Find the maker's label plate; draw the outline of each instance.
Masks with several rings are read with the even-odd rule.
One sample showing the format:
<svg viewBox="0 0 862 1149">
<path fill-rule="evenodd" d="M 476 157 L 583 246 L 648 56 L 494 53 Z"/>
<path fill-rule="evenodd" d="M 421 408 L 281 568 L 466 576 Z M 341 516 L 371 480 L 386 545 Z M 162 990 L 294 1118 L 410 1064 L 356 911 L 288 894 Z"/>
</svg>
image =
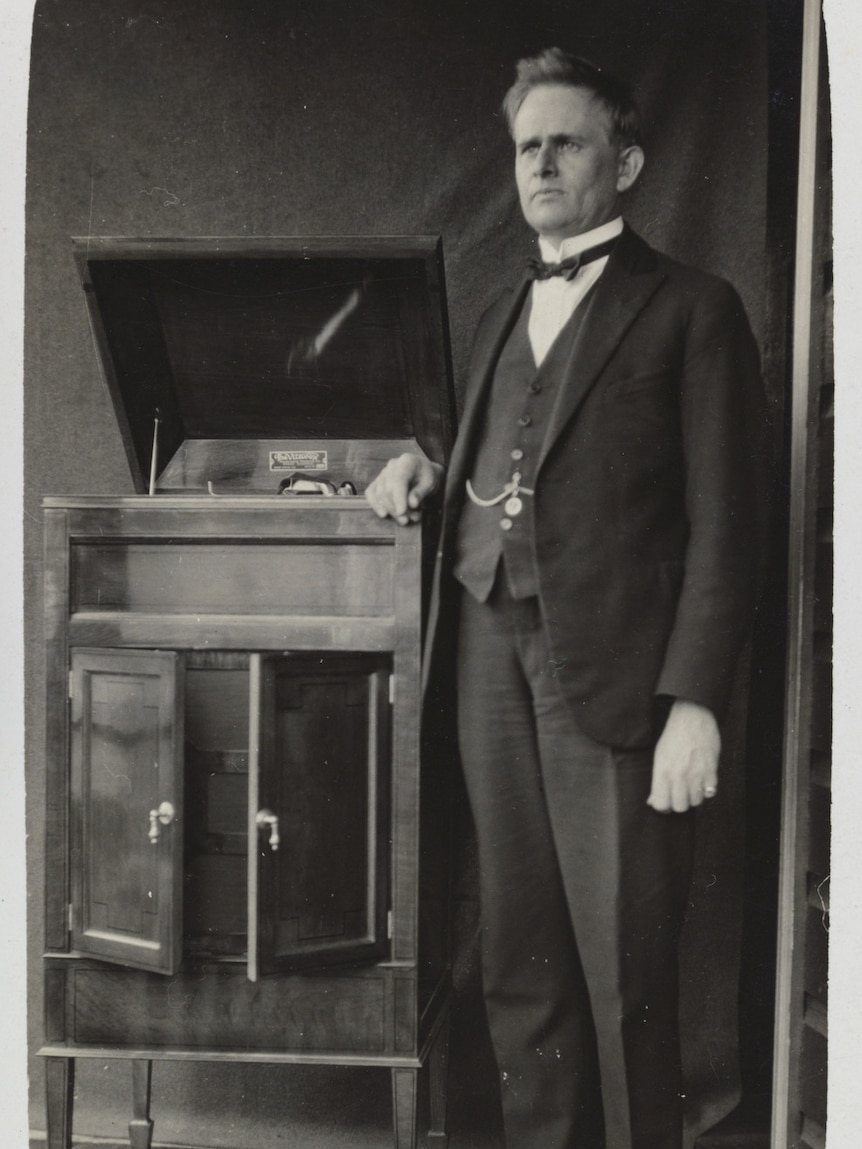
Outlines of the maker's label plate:
<svg viewBox="0 0 862 1149">
<path fill-rule="evenodd" d="M 271 472 L 318 471 L 328 471 L 328 452 L 324 450 L 281 450 L 283 451 L 269 451 L 269 468 Z"/>
</svg>

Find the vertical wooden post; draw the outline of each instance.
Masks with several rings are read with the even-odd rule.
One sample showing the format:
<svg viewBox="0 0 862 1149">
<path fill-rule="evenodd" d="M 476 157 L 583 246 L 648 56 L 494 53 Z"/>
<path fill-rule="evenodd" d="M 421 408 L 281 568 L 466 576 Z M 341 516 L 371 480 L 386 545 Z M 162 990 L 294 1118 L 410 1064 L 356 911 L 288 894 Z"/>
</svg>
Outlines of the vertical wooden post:
<svg viewBox="0 0 862 1149">
<path fill-rule="evenodd" d="M 129 1124 L 130 1149 L 150 1149 L 152 1136 L 153 1122 L 150 1118 L 150 1108 L 152 1060 L 132 1060 L 132 1070 L 133 1117 Z"/>
<path fill-rule="evenodd" d="M 392 1084 L 394 1132 L 396 1149 L 416 1149 L 417 1137 L 417 1069 L 394 1068 L 391 1070 Z"/>
<path fill-rule="evenodd" d="M 444 1017 L 429 1055 L 430 1097 L 430 1127 L 428 1135 L 428 1144 L 436 1149 L 446 1149 L 448 1138 L 446 1130 L 447 1110 L 447 1088 L 450 1018 L 448 1005 L 445 1009 Z"/>
<path fill-rule="evenodd" d="M 74 1058 L 48 1057 L 45 1062 L 46 1084 L 46 1112 L 47 1130 L 46 1143 L 47 1149 L 72 1149 L 72 1125 L 74 1078 Z"/>
<path fill-rule="evenodd" d="M 805 924 L 799 908 L 804 905 L 807 809 L 810 699 L 805 666 L 811 657 L 810 645 L 812 598 L 809 585 L 812 550 L 812 405 L 816 389 L 812 383 L 812 318 L 816 223 L 819 66 L 821 46 L 821 0 L 804 0 L 800 105 L 799 154 L 793 312 L 790 468 L 791 480 L 788 573 L 788 642 L 781 839 L 778 902 L 778 930 L 771 1149 L 800 1149 L 799 1099 L 794 1097 L 799 1067 L 803 968 L 799 956 Z"/>
</svg>

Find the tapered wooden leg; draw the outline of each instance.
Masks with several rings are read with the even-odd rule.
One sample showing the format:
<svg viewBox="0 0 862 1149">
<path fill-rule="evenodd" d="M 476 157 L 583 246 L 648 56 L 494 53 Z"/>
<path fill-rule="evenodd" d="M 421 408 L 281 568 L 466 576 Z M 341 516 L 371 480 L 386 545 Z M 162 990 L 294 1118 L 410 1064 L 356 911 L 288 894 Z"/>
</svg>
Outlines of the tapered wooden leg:
<svg viewBox="0 0 862 1149">
<path fill-rule="evenodd" d="M 428 1135 L 428 1145 L 438 1149 L 446 1149 L 448 1138 L 446 1130 L 448 1065 L 450 1018 L 447 1010 L 429 1055 L 430 1107 L 430 1127 Z"/>
<path fill-rule="evenodd" d="M 418 1070 L 414 1069 L 393 1068 L 391 1071 L 392 1077 L 393 1109 L 395 1144 L 396 1149 L 416 1149 L 417 1139 L 417 1084 Z"/>
<path fill-rule="evenodd" d="M 150 1105 L 152 1064 L 152 1060 L 133 1060 L 132 1068 L 133 1118 L 129 1125 L 130 1149 L 150 1149 L 152 1136 L 153 1123 L 150 1117 Z"/>
<path fill-rule="evenodd" d="M 72 1127 L 74 1072 L 74 1059 L 49 1057 L 45 1061 L 46 1081 L 46 1149 L 72 1149 Z"/>
</svg>

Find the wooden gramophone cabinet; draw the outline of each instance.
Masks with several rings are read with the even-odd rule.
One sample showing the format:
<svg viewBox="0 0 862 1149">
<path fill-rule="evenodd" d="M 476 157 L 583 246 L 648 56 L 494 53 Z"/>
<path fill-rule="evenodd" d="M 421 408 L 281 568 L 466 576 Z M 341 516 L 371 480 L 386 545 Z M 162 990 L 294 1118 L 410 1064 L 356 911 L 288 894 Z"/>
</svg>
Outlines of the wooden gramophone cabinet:
<svg viewBox="0 0 862 1149">
<path fill-rule="evenodd" d="M 126 1058 L 132 1066 L 131 1146 L 151 1144 L 150 1083 L 154 1059 L 380 1066 L 391 1070 L 396 1147 L 415 1147 L 417 1076 L 427 1058 L 431 1072 L 431 1140 L 445 1145 L 445 1070 L 449 1003 L 446 770 L 423 754 L 420 736 L 420 660 L 423 598 L 431 539 L 428 523 L 406 530 L 372 515 L 360 493 L 387 459 L 405 449 L 445 462 L 453 435 L 451 376 L 440 243 L 429 238 L 345 239 L 77 240 L 76 255 L 102 368 L 139 494 L 45 498 L 47 686 L 47 875 L 45 1023 L 49 1149 L 71 1147 L 73 1073 L 76 1058 Z"/>
</svg>

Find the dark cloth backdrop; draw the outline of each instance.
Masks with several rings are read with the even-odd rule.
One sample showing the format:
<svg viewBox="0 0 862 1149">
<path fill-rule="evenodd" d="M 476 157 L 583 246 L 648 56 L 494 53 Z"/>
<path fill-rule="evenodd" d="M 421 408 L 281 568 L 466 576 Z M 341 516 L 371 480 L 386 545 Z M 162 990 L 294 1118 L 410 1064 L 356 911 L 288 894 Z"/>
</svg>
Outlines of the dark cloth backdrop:
<svg viewBox="0 0 862 1149">
<path fill-rule="evenodd" d="M 37 1045 L 42 1025 L 37 973 L 41 941 L 43 719 L 41 641 L 41 493 L 132 492 L 119 434 L 100 377 L 68 238 L 73 235 L 156 235 L 439 234 L 443 235 L 456 382 L 460 399 L 473 328 L 500 286 L 516 278 L 532 245 L 514 195 L 511 148 L 498 106 L 520 54 L 560 42 L 636 83 L 646 123 L 647 168 L 626 215 L 648 240 L 675 256 L 731 278 L 743 296 L 758 336 L 764 331 L 767 73 L 765 0 L 222 0 L 38 0 L 33 38 L 28 142 L 25 406 L 26 593 L 30 851 L 31 1035 Z M 685 1044 L 693 1119 L 703 1121 L 731 1104 L 735 1078 L 734 971 L 739 960 L 742 690 L 727 733 L 729 762 L 720 799 L 703 816 L 698 868 L 684 950 Z M 389 1115 L 386 1075 L 341 1072 L 334 1087 L 310 1071 L 178 1065 L 156 1068 L 157 1139 L 213 1145 L 250 1145 L 288 1142 L 291 1122 L 320 1121 L 347 1145 L 376 1144 Z M 468 816 L 459 815 L 455 966 L 459 1000 L 453 1055 L 453 1125 L 473 1121 L 473 1098 L 494 1091 L 477 990 L 475 874 Z M 80 1069 L 79 1129 L 108 1135 L 122 1132 L 130 1114 L 125 1072 L 97 1064 Z M 32 1066 L 34 1128 L 43 1128 L 41 1066 Z M 321 1092 L 309 1102 L 297 1083 L 313 1080 Z"/>
</svg>

